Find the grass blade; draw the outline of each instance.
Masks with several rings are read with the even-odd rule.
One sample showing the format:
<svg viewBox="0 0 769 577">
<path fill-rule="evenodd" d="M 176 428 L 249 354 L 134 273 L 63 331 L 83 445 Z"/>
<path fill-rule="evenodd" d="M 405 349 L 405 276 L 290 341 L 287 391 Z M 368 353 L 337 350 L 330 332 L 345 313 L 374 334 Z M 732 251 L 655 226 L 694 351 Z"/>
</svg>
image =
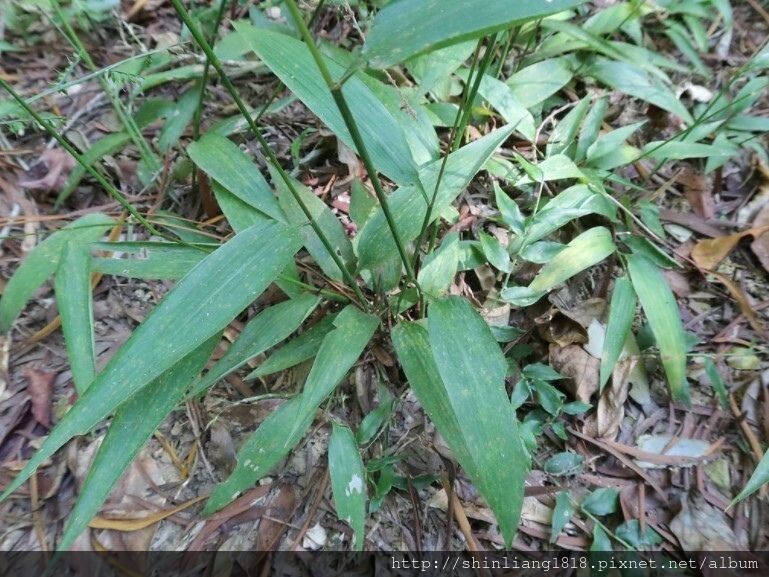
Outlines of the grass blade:
<svg viewBox="0 0 769 577">
<path fill-rule="evenodd" d="M 98 214 L 91 214 L 82 217 L 54 233 L 29 253 L 8 282 L 0 300 L 0 332 L 8 333 L 13 322 L 37 289 L 56 271 L 60 261 L 62 249 L 68 241 L 86 245 L 99 239 L 114 225 L 114 221 L 106 215 Z"/>
<path fill-rule="evenodd" d="M 56 274 L 54 288 L 74 384 L 80 397 L 96 377 L 96 370 L 93 331 L 93 319 L 90 256 L 88 247 L 70 240 L 65 244 Z"/>
<path fill-rule="evenodd" d="M 210 255 L 184 277 L 135 331 L 80 399 L 66 415 L 0 498 L 4 499 L 30 477 L 38 466 L 73 437 L 87 432 L 151 382 L 169 369 L 213 335 L 219 332 L 272 282 L 302 245 L 302 234 L 297 230 L 271 222 L 257 225 L 239 234 Z"/>
<path fill-rule="evenodd" d="M 136 255 L 136 258 L 118 258 L 92 257 L 91 262 L 91 270 L 100 273 L 131 278 L 148 279 L 180 279 L 210 253 L 205 249 L 164 242 L 99 242 L 92 245 L 91 249 L 119 252 L 128 255 Z"/>
<path fill-rule="evenodd" d="M 753 493 L 757 491 L 763 486 L 769 483 L 769 453 L 766 453 L 763 457 L 752 475 L 745 486 L 735 498 L 730 505 L 730 507 L 745 499 Z"/>
<path fill-rule="evenodd" d="M 121 476 L 158 427 L 181 399 L 191 382 L 204 366 L 220 338 L 218 332 L 152 382 L 144 389 L 118 408 L 107 433 L 92 464 L 88 475 L 80 491 L 81 497 L 76 502 L 57 550 L 67 550 L 98 511 Z"/>
<path fill-rule="evenodd" d="M 685 334 L 675 298 L 664 276 L 659 268 L 640 255 L 630 254 L 625 256 L 631 281 L 648 320 L 659 349 L 661 361 L 670 386 L 672 397 L 675 402 L 683 402 L 688 406 L 690 401 L 686 376 L 686 353 Z"/>
<path fill-rule="evenodd" d="M 345 426 L 332 421 L 333 428 L 328 451 L 329 469 L 335 506 L 338 518 L 346 522 L 352 527 L 354 534 L 354 550 L 359 551 L 363 550 L 366 510 L 366 478 L 363 464 L 355 437 L 350 429 Z"/>
<path fill-rule="evenodd" d="M 406 2 L 395 2 L 389 4 L 379 12 L 375 18 L 365 44 L 363 54 L 374 66 L 381 68 L 392 66 L 416 55 L 475 38 L 479 38 L 527 21 L 572 8 L 582 4 L 585 0 L 509 0 L 490 2 L 483 0 L 464 0 L 460 2 L 443 2 L 432 0 L 410 0 Z"/>
</svg>

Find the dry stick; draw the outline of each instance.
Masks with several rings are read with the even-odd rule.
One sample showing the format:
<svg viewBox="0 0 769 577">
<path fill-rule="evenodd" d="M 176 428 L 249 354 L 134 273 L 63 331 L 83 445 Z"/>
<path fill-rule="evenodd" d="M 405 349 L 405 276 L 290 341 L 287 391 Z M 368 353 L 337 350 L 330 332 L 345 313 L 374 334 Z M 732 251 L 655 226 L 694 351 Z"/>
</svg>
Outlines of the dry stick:
<svg viewBox="0 0 769 577">
<path fill-rule="evenodd" d="M 294 551 L 298 544 L 304 536 L 309 528 L 309 526 L 312 521 L 313 516 L 318 508 L 323 497 L 329 480 L 329 470 L 327 467 L 326 469 L 319 488 L 309 510 L 308 509 L 307 517 L 300 530 L 296 538 L 289 548 L 288 551 Z"/>
</svg>

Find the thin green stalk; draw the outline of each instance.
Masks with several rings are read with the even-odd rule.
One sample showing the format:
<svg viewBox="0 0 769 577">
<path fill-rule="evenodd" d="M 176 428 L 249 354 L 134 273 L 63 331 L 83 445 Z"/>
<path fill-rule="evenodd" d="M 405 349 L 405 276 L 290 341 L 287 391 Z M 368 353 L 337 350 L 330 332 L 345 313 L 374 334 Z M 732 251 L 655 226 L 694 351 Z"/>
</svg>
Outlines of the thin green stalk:
<svg viewBox="0 0 769 577">
<path fill-rule="evenodd" d="M 380 180 L 356 123 L 342 92 L 342 84 L 334 81 L 318 49 L 315 45 L 301 14 L 294 0 L 286 0 L 286 4 L 299 29 L 301 34 L 313 57 L 319 70 L 331 93 L 343 118 L 357 150 L 363 161 L 372 183 L 384 215 L 394 239 L 399 254 L 405 268 L 408 280 L 418 287 L 416 276 L 410 260 L 398 233 L 393 215 L 390 210 L 388 201 Z"/>
<path fill-rule="evenodd" d="M 186 244 L 159 231 L 144 218 L 103 176 L 84 160 L 81 154 L 46 120 L 40 115 L 0 76 L 0 87 L 9 93 L 16 102 L 50 135 L 56 140 L 61 147 L 71 154 L 78 163 L 114 198 L 140 223 L 151 233 L 177 244 Z"/>
<path fill-rule="evenodd" d="M 170 0 L 173 7 L 218 74 L 222 83 L 233 99 L 268 158 L 278 171 L 291 194 L 307 218 L 310 225 L 341 272 L 345 280 L 355 293 L 361 306 L 368 311 L 369 306 L 358 284 L 317 223 L 288 176 L 280 165 L 277 157 L 261 134 L 255 122 L 234 86 L 228 77 L 221 63 L 202 34 L 199 27 L 179 0 Z"/>
<path fill-rule="evenodd" d="M 202 110 L 204 102 L 208 76 L 210 69 L 210 60 L 206 57 L 203 73 L 201 79 L 201 85 L 198 100 L 193 117 L 193 140 L 197 141 L 200 136 L 200 128 L 202 117 Z M 223 18 L 226 5 L 226 0 L 220 0 L 220 4 L 209 43 L 212 47 L 215 44 L 218 33 L 219 27 Z M 193 171 L 193 179 L 195 173 Z"/>
<path fill-rule="evenodd" d="M 149 169 L 154 172 L 160 170 L 160 164 L 147 143 L 143 138 L 137 126 L 125 109 L 122 102 L 104 77 L 100 76 L 98 80 L 101 87 L 120 120 Z M 77 52 L 79 57 L 84 61 L 92 73 L 96 73 L 98 69 L 76 33 L 62 11 L 58 0 L 52 3 L 57 16 L 65 30 L 67 37 Z"/>
</svg>

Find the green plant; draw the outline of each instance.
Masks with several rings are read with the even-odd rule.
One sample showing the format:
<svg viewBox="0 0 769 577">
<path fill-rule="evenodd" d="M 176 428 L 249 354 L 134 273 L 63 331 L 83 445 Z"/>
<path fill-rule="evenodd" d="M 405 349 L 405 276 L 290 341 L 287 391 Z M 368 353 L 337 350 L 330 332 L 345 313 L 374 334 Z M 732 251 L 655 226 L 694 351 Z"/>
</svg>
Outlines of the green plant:
<svg viewBox="0 0 769 577">
<path fill-rule="evenodd" d="M 237 468 L 210 495 L 204 513 L 214 513 L 270 471 L 299 442 L 373 338 L 391 342 L 400 366 L 421 404 L 496 515 L 505 543 L 510 545 L 518 523 L 536 429 L 548 425 L 561 439 L 567 435 L 558 417 L 588 409 L 570 402 L 548 382 L 561 376 L 535 364 L 524 368 L 511 400 L 506 384 L 510 361 L 497 340 L 505 331 L 492 329 L 467 299 L 447 295 L 455 274 L 485 263 L 494 269 L 496 300 L 518 307 L 531 305 L 568 280 L 612 256 L 628 274 L 617 280 L 602 353 L 601 382 L 606 383 L 628 337 L 638 300 L 646 314 L 674 400 L 688 404 L 685 334 L 673 295 L 659 267 L 679 266 L 658 244 L 634 234 L 653 227 L 611 188 L 629 183 L 614 170 L 644 159 L 726 158 L 716 140 L 732 140 L 729 123 L 709 124 L 719 114 L 733 113 L 737 102 L 751 101 L 764 84 L 763 67 L 747 66 L 746 74 L 756 74 L 724 107 L 691 113 L 675 96 L 662 59 L 639 44 L 638 32 L 643 2 L 622 3 L 582 28 L 568 22 L 583 0 L 491 4 L 477 0 L 439 5 L 429 0 L 389 3 L 373 17 L 362 52 L 348 51 L 315 42 L 294 0 L 284 2 L 290 25 L 277 27 L 234 21 L 232 38 L 261 60 L 256 72 L 273 74 L 343 143 L 362 159 L 376 196 L 354 184 L 350 213 L 360 231 L 352 241 L 328 207 L 286 171 L 262 135 L 255 110 L 247 107 L 222 62 L 234 41 L 212 48 L 196 21 L 177 0 L 171 2 L 258 141 L 273 183 L 229 137 L 233 124 L 209 131 L 186 148 L 190 159 L 211 179 L 213 193 L 236 235 L 218 247 L 178 233 L 183 242 L 96 243 L 116 222 L 102 216 L 85 217 L 51 236 L 19 267 L 0 301 L 0 330 L 7 334 L 25 302 L 52 273 L 79 398 L 3 495 L 5 499 L 60 447 L 114 416 L 58 548 L 67 549 L 96 513 L 131 460 L 177 402 L 203 394 L 215 382 L 300 331 L 253 373 L 256 377 L 314 359 L 304 385 L 266 419 L 239 452 Z M 76 311 L 91 308 L 90 272 L 180 280 L 99 374 L 95 373 L 92 328 Z M 360 450 L 386 422 L 387 410 L 367 415 L 356 432 L 333 417 L 329 461 L 337 513 L 354 528 L 356 548 L 362 548 L 367 494 L 374 470 L 382 470 L 374 496 L 381 499 L 392 485 L 392 469 L 366 466 Z M 600 94 L 569 103 L 557 102 L 563 116 L 541 116 L 563 87 L 585 77 L 636 96 L 683 119 L 689 126 L 672 137 L 638 146 L 628 144 L 641 127 L 641 122 L 605 132 L 608 99 Z M 99 158 L 133 141 L 146 164 L 155 155 L 139 133 L 152 119 L 167 118 L 161 152 L 175 145 L 185 126 L 199 116 L 205 75 L 175 103 L 149 101 L 132 117 L 124 116 L 126 131 L 97 143 L 81 157 L 83 175 Z M 476 239 L 445 233 L 444 220 L 455 220 L 454 202 L 482 169 L 499 179 L 492 188 L 497 223 L 509 236 L 507 247 L 485 232 Z M 200 372 L 227 325 L 274 281 L 287 297 L 256 315 L 222 358 L 201 377 Z M 534 144 L 545 127 L 553 128 L 544 151 L 534 148 L 531 155 L 498 151 L 514 132 Z M 503 81 L 506 56 L 514 42 L 539 43 Z M 490 116 L 501 120 L 502 127 L 466 144 L 472 121 Z M 392 87 L 381 72 L 400 65 L 417 81 L 411 90 Z M 321 281 L 302 279 L 294 262 L 301 249 L 311 256 Z M 520 424 L 515 411 L 533 392 L 544 414 Z M 334 304 L 333 313 L 305 332 L 301 327 L 324 299 Z M 531 283 L 517 285 L 516 274 L 524 261 L 543 265 Z M 91 249 L 113 249 L 149 257 L 119 260 L 92 256 Z M 445 155 L 434 125 L 450 129 Z M 636 44 L 606 38 L 623 30 Z M 397 186 L 388 192 L 384 176 Z"/>
</svg>

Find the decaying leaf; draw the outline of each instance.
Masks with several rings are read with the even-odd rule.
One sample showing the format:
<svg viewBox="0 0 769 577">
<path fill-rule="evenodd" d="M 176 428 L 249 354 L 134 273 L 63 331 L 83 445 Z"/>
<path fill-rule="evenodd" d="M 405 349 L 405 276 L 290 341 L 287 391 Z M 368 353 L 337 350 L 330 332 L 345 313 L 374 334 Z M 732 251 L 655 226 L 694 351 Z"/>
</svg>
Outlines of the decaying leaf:
<svg viewBox="0 0 769 577">
<path fill-rule="evenodd" d="M 600 361 L 590 355 L 580 345 L 569 345 L 562 347 L 555 345 L 550 345 L 550 365 L 557 371 L 569 379 L 564 382 L 564 386 L 578 401 L 589 403 L 592 395 L 598 391 L 599 381 Z"/>
<path fill-rule="evenodd" d="M 691 253 L 691 257 L 700 268 L 707 270 L 712 270 L 730 253 L 740 240 L 746 236 L 753 236 L 757 238 L 769 231 L 769 225 L 768 225 L 748 229 L 741 232 L 722 237 L 702 240 L 695 246 Z"/>
<path fill-rule="evenodd" d="M 37 422 L 46 427 L 50 427 L 51 423 L 51 400 L 53 384 L 56 377 L 56 373 L 36 369 L 29 366 L 25 366 L 24 371 L 28 381 L 27 392 L 31 401 L 31 408 L 33 416 Z"/>
</svg>

